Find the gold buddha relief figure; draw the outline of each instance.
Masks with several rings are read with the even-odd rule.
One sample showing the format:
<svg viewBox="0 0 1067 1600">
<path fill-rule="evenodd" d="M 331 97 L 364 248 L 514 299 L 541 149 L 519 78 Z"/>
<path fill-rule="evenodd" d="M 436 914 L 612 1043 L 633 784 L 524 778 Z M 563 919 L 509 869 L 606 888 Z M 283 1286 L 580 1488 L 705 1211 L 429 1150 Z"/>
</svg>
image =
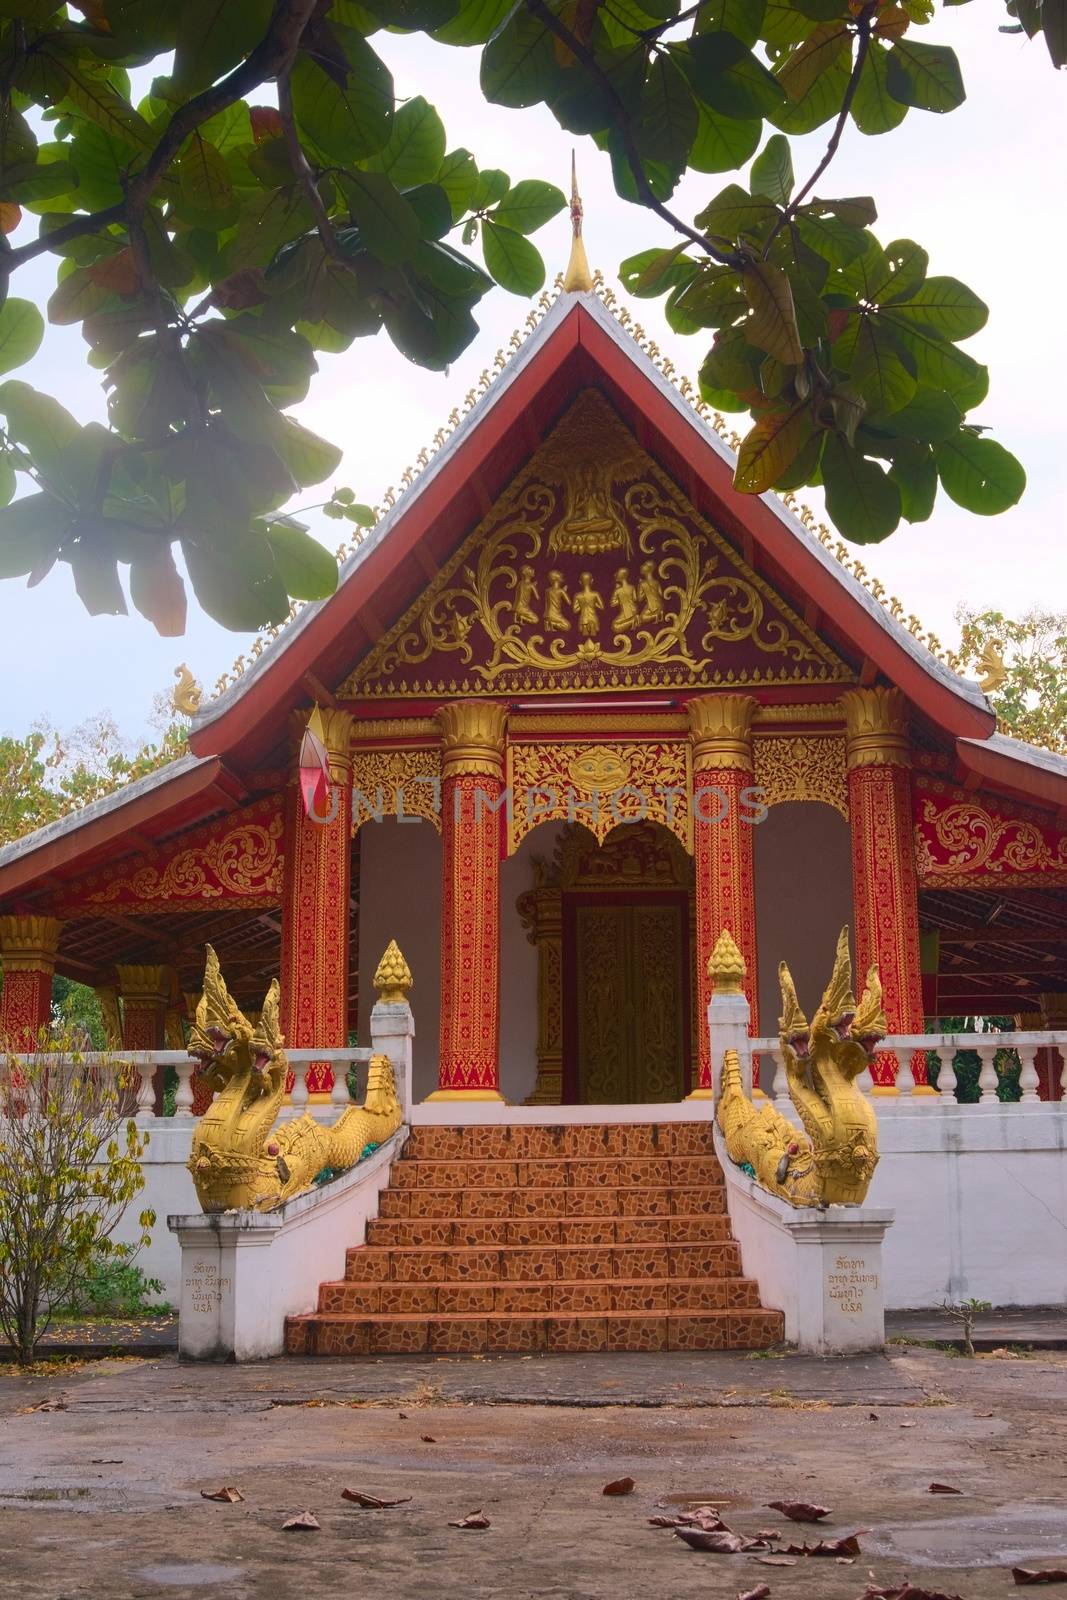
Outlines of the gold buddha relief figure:
<svg viewBox="0 0 1067 1600">
<path fill-rule="evenodd" d="M 603 599 L 593 586 L 591 573 L 587 571 L 580 574 L 580 587 L 573 598 L 573 609 L 578 617 L 578 631 L 585 639 L 594 638 L 599 630 L 598 612 L 603 611 Z"/>
</svg>

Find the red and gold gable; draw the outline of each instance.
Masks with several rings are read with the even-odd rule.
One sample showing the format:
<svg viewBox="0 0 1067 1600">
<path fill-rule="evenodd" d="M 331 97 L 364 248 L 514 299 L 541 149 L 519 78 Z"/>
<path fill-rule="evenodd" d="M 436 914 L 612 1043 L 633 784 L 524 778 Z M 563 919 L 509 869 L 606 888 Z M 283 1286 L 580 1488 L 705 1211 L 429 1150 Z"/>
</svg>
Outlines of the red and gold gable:
<svg viewBox="0 0 1067 1600">
<path fill-rule="evenodd" d="M 426 590 L 340 687 L 341 696 L 415 697 L 587 691 L 617 688 L 693 688 L 720 685 L 774 685 L 848 680 L 852 673 L 708 523 L 637 442 L 599 391 L 583 391 L 499 501 Z"/>
<path fill-rule="evenodd" d="M 1049 817 L 1022 807 L 1013 807 L 1002 797 L 959 789 L 940 779 L 918 774 L 914 780 L 913 797 L 916 863 L 922 887 L 1067 886 L 1067 831 L 1054 825 Z"/>
</svg>

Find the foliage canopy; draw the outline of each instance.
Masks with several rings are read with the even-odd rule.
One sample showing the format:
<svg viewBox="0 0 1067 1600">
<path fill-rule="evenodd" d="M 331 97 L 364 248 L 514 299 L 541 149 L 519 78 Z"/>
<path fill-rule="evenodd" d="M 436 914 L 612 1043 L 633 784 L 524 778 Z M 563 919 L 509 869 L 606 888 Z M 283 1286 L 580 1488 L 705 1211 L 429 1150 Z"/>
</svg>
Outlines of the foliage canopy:
<svg viewBox="0 0 1067 1600">
<path fill-rule="evenodd" d="M 666 296 L 666 316 L 678 331 L 713 335 L 699 378 L 707 400 L 753 418 L 737 464 L 737 488 L 750 492 L 823 484 L 830 516 L 844 536 L 863 543 L 930 516 L 938 486 L 967 509 L 989 515 L 1014 504 L 1024 488 L 1023 468 L 968 415 L 986 397 L 987 371 L 960 346 L 985 324 L 986 307 L 964 283 L 929 271 L 926 251 L 912 240 L 878 241 L 871 197 L 826 198 L 818 187 L 850 120 L 865 134 L 889 133 L 909 112 L 947 113 L 965 98 L 954 51 L 922 37 L 936 5 L 928 0 L 630 0 L 71 0 L 0 0 L 0 281 L 47 251 L 59 259 L 48 319 L 80 326 L 107 389 L 109 426 L 79 424 L 59 402 L 14 376 L 0 384 L 0 575 L 38 581 L 64 561 L 90 613 L 124 613 L 123 565 L 132 602 L 165 635 L 183 631 L 187 599 L 173 550 L 178 545 L 198 602 L 225 626 L 246 630 L 284 620 L 292 597 L 321 598 L 336 585 L 336 563 L 283 508 L 296 490 L 331 478 L 342 453 L 288 414 L 307 393 L 319 351 L 337 352 L 382 329 L 413 363 L 444 369 L 476 335 L 475 308 L 494 281 L 525 297 L 542 287 L 545 266 L 529 236 L 566 205 L 553 184 L 484 167 L 449 142 L 437 112 L 421 95 L 400 104 L 375 36 L 389 30 L 423 32 L 444 46 L 479 47 L 485 98 L 509 108 L 545 104 L 563 127 L 608 152 L 618 194 L 653 211 L 680 235 L 676 248 L 646 250 L 622 264 L 622 281 L 638 296 Z M 0 311 L 0 373 L 16 372 L 39 348 L 44 320 L 32 301 L 11 294 Z M 1054 62 L 1064 64 L 1063 0 L 1009 0 L 1010 27 L 1044 35 Z M 683 174 L 739 171 L 750 172 L 712 195 L 691 223 L 667 206 Z M 789 136 L 829 126 L 827 152 L 810 178 L 796 182 Z M 358 524 L 370 515 L 348 490 L 329 509 Z"/>
</svg>

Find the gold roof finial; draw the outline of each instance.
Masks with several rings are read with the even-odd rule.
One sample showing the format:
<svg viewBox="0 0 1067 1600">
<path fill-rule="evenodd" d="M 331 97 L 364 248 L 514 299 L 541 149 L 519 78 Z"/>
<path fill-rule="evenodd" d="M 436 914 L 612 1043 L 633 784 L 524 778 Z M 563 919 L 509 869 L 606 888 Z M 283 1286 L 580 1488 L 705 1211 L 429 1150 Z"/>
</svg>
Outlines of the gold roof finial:
<svg viewBox="0 0 1067 1600">
<path fill-rule="evenodd" d="M 395 940 L 391 940 L 380 961 L 373 980 L 379 1002 L 389 1004 L 406 1003 L 408 990 L 412 987 L 413 981 L 410 969 Z"/>
<path fill-rule="evenodd" d="M 741 994 L 747 970 L 745 961 L 729 930 L 723 928 L 708 960 L 708 974 L 712 981 L 713 992 L 717 995 Z"/>
<path fill-rule="evenodd" d="M 582 236 L 583 207 L 577 187 L 575 154 L 572 150 L 572 179 L 570 209 L 573 236 L 570 256 L 563 282 L 563 292 L 591 292 L 594 286 Z"/>
<path fill-rule="evenodd" d="M 179 715 L 194 716 L 200 708 L 202 691 L 187 665 L 183 663 L 174 670 L 174 676 L 177 682 L 171 696 L 172 707 Z"/>
</svg>

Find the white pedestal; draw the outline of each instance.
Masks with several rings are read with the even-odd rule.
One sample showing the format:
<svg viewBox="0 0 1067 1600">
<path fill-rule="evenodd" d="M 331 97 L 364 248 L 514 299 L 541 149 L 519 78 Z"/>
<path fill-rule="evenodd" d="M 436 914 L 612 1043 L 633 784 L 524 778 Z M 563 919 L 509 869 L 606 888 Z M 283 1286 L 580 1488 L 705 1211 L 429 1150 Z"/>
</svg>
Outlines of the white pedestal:
<svg viewBox="0 0 1067 1600">
<path fill-rule="evenodd" d="M 786 1339 L 802 1352 L 823 1355 L 860 1353 L 885 1346 L 882 1244 L 894 1214 L 892 1209 L 868 1206 L 797 1209 L 765 1191 L 730 1162 L 717 1129 L 716 1143 L 726 1176 L 728 1206 L 733 1234 L 740 1247 L 744 1273 L 758 1283 L 762 1305 L 784 1312 Z"/>
</svg>

